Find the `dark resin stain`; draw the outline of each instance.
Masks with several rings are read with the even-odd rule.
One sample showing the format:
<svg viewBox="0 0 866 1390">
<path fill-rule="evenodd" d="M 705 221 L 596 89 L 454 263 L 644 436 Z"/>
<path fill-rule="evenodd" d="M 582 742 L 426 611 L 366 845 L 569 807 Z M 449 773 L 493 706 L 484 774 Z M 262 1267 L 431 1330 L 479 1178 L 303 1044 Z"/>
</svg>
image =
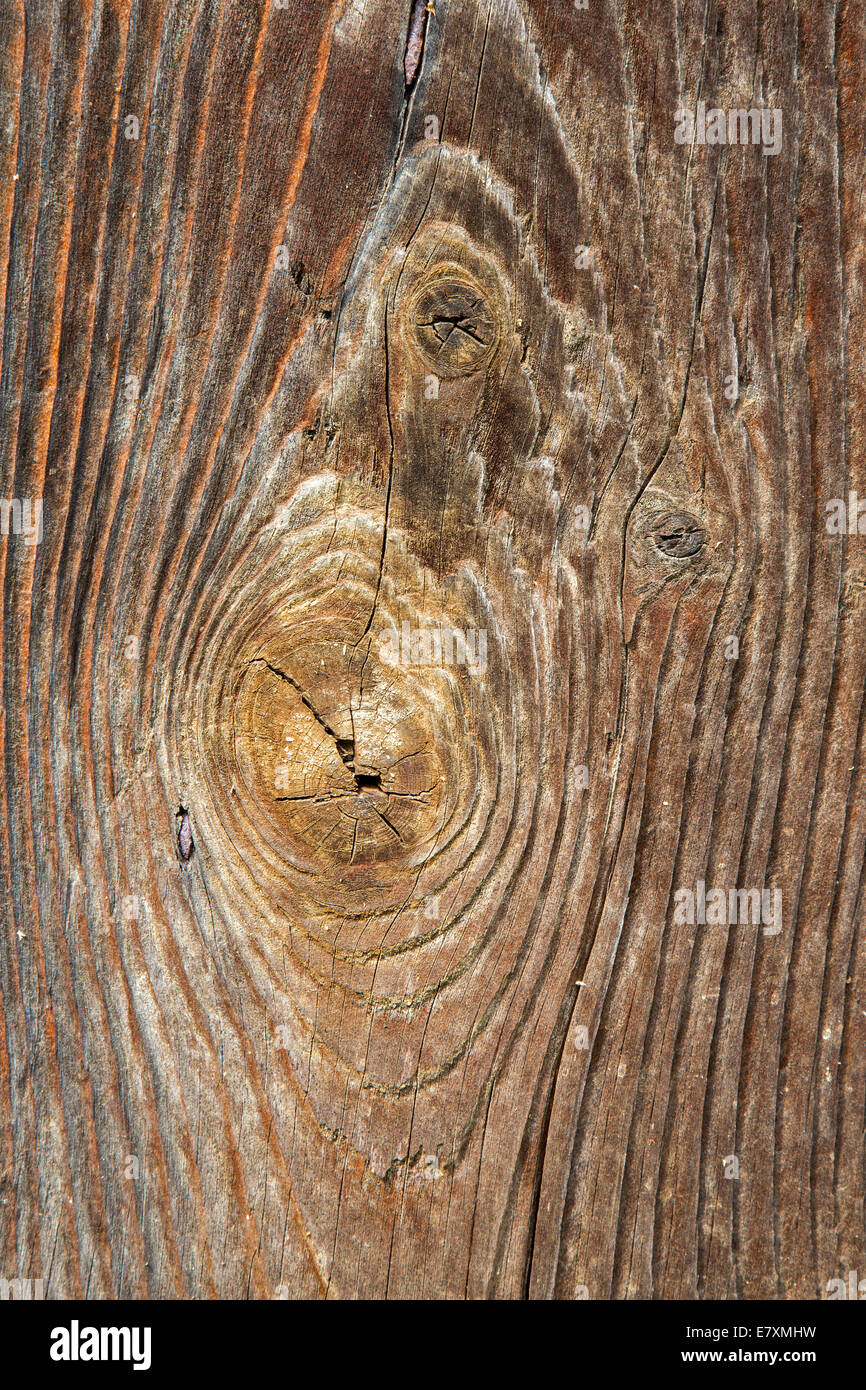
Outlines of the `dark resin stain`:
<svg viewBox="0 0 866 1390">
<path fill-rule="evenodd" d="M 189 814 L 184 807 L 180 806 L 176 815 L 179 821 L 177 836 L 178 851 L 182 861 L 187 862 L 191 857 L 194 849 L 194 845 Z"/>
</svg>

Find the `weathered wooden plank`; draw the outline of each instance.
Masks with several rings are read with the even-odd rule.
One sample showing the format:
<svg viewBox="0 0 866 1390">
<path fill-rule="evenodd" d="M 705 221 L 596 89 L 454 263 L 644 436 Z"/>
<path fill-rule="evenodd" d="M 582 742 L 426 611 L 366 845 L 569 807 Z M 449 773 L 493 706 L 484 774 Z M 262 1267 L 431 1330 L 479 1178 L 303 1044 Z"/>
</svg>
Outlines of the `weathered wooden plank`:
<svg viewBox="0 0 866 1390">
<path fill-rule="evenodd" d="M 290 0 L 10 0 L 0 20 L 0 200 L 3 733 L 0 1090 L 0 1274 L 45 1279 L 50 1297 L 812 1298 L 866 1263 L 864 1244 L 863 613 L 862 440 L 864 29 L 856 0 L 811 5 L 527 0 Z"/>
</svg>

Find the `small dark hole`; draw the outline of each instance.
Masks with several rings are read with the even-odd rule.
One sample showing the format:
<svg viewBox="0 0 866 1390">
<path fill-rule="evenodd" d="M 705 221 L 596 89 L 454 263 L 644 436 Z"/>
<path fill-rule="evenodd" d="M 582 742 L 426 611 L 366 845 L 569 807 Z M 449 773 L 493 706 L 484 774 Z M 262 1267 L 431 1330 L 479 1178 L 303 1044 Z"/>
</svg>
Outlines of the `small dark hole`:
<svg viewBox="0 0 866 1390">
<path fill-rule="evenodd" d="M 360 791 L 372 789 L 377 790 L 382 790 L 381 785 L 381 773 L 367 774 L 355 773 L 355 781 L 357 790 Z"/>
<path fill-rule="evenodd" d="M 342 761 L 348 765 L 351 765 L 354 755 L 354 740 L 336 739 L 336 749 Z"/>
</svg>

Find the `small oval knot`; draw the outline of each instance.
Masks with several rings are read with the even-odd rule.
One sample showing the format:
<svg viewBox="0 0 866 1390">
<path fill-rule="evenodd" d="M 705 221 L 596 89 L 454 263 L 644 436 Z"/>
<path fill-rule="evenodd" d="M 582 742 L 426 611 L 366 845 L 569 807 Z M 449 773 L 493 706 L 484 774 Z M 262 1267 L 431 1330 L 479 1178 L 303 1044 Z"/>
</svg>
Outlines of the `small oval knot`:
<svg viewBox="0 0 866 1390">
<path fill-rule="evenodd" d="M 662 514 L 652 521 L 651 534 L 655 545 L 662 554 L 669 558 L 679 559 L 692 558 L 704 548 L 707 538 L 705 529 L 695 517 L 685 512 L 671 511 Z"/>
<path fill-rule="evenodd" d="M 440 377 L 455 377 L 477 372 L 488 364 L 496 348 L 499 336 L 495 311 L 489 304 L 480 286 L 460 269 L 448 267 L 437 271 L 420 289 L 413 302 L 412 317 L 416 345 L 426 364 Z"/>
</svg>

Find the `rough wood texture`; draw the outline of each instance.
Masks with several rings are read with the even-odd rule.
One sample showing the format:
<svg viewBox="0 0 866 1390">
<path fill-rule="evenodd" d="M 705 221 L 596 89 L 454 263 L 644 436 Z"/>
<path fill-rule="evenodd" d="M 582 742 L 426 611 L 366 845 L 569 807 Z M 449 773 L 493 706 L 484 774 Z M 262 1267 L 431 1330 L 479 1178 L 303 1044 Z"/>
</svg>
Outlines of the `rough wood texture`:
<svg viewBox="0 0 866 1390">
<path fill-rule="evenodd" d="M 866 1024 L 864 981 L 864 535 L 827 530 L 827 503 L 866 491 L 864 456 L 864 13 L 857 0 L 683 0 L 435 0 L 125 0 L 6 0 L 0 13 L 0 250 L 3 498 L 43 502 L 41 542 L 9 522 L 2 544 L 3 807 L 0 1080 L 0 1275 L 46 1278 L 49 1297 L 816 1298 L 834 1276 L 866 1268 L 863 1227 Z M 782 146 L 676 142 L 676 110 L 780 110 Z M 676 921 L 678 894 L 697 885 L 782 894 L 780 923 Z"/>
</svg>

